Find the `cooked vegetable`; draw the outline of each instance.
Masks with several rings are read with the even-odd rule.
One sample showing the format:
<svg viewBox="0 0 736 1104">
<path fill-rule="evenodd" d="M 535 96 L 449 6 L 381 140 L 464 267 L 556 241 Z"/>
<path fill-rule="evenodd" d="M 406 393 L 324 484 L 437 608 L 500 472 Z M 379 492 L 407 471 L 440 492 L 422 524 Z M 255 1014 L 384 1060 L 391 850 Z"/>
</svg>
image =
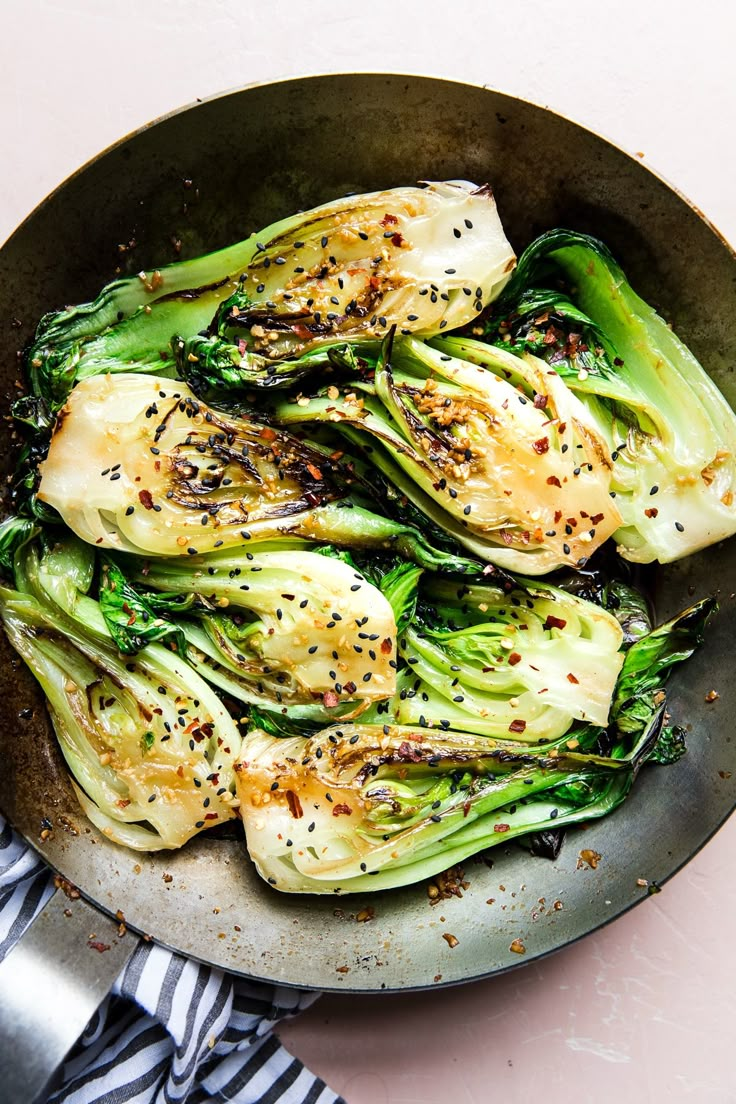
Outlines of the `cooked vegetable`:
<svg viewBox="0 0 736 1104">
<path fill-rule="evenodd" d="M 58 409 L 76 382 L 103 372 L 151 371 L 158 375 L 175 374 L 176 360 L 171 337 L 186 341 L 208 327 L 220 303 L 230 301 L 225 309 L 230 327 L 237 331 L 242 371 L 254 381 L 261 375 L 268 382 L 267 362 L 301 355 L 327 342 L 383 333 L 394 323 L 411 332 L 430 333 L 464 324 L 496 296 L 506 282 L 516 260 L 501 227 L 491 189 L 456 180 L 343 198 L 282 220 L 243 241 L 218 252 L 115 281 L 104 288 L 95 301 L 48 315 L 41 321 L 28 360 L 33 391 Z"/>
<path fill-rule="evenodd" d="M 626 652 L 613 704 L 613 714 L 619 732 L 636 732 L 650 720 L 664 701 L 664 686 L 672 668 L 690 657 L 703 642 L 705 627 L 718 607 L 714 598 L 704 600 L 635 641 Z M 669 735 L 664 743 L 672 743 Z"/>
<path fill-rule="evenodd" d="M 424 577 L 416 618 L 400 636 L 400 653 L 406 664 L 399 676 L 396 696 L 388 708 L 388 716 L 397 725 L 441 723 L 443 727 L 530 743 L 553 740 L 567 732 L 576 719 L 605 728 L 622 660 L 622 630 L 611 613 L 547 584 L 518 578 L 513 589 L 491 584 L 458 584 L 435 577 Z"/>
<path fill-rule="evenodd" d="M 226 416 L 196 399 L 186 386 L 155 377 L 130 374 L 89 379 L 77 385 L 60 414 L 47 458 L 42 464 L 38 500 L 55 508 L 74 533 L 96 546 L 155 555 L 193 555 L 250 541 L 284 537 L 392 550 L 435 568 L 476 573 L 478 564 L 433 548 L 415 528 L 383 518 L 356 504 L 350 493 L 356 481 L 351 464 L 306 442 L 255 420 Z"/>
<path fill-rule="evenodd" d="M 91 583 L 94 553 L 72 539 L 57 545 L 40 560 L 34 545 L 23 547 L 16 560 L 17 591 L 0 586 L 0 612 L 8 637 L 42 686 L 59 743 L 75 782 L 81 806 L 92 822 L 110 839 L 135 849 L 150 850 L 179 847 L 198 832 L 233 817 L 233 766 L 239 756 L 241 738 L 230 715 L 208 685 L 178 655 L 156 643 L 148 644 L 132 659 L 119 653 L 97 603 L 83 592 Z"/>
<path fill-rule="evenodd" d="M 554 230 L 533 241 L 520 259 L 517 273 L 487 325 L 486 338 L 525 356 L 528 351 L 544 358 L 579 399 L 606 440 L 614 462 L 611 483 L 622 520 L 614 536 L 623 558 L 638 562 L 671 562 L 736 533 L 736 416 L 706 372 L 660 316 L 635 293 L 606 247 L 595 239 L 566 230 Z M 570 288 L 569 296 L 559 290 L 560 280 Z"/>
<path fill-rule="evenodd" d="M 11 642 L 40 681 L 85 813 L 109 838 L 138 849 L 174 847 L 241 810 L 249 849 L 261 874 L 280 891 L 361 893 L 430 877 L 483 848 L 520 836 L 533 851 L 556 855 L 566 826 L 604 815 L 624 800 L 643 762 L 672 763 L 684 753 L 684 730 L 668 721 L 665 684 L 670 671 L 699 645 L 715 603 L 709 599 L 654 630 L 648 602 L 608 543 L 612 536 L 627 560 L 667 562 L 736 532 L 736 418 L 696 361 L 653 310 L 640 300 L 601 243 L 567 230 L 543 235 L 525 251 L 517 271 L 489 189 L 460 181 L 348 197 L 281 221 L 229 249 L 109 284 L 96 300 L 43 318 L 27 358 L 32 392 L 12 406 L 28 437 L 10 491 L 19 516 L 0 525 L 0 569 L 15 586 L 0 587 L 0 614 Z"/>
<path fill-rule="evenodd" d="M 244 762 L 237 768 L 237 783 L 249 852 L 260 874 L 279 891 L 312 893 L 369 891 L 399 886 L 427 878 L 486 848 L 530 832 L 591 819 L 609 812 L 626 797 L 640 765 L 650 751 L 655 733 L 647 733 L 626 755 L 616 759 L 571 751 L 554 757 L 460 733 L 348 724 L 327 729 L 308 740 L 273 737 L 259 730 L 249 733 L 243 745 Z M 582 790 L 566 797 L 555 792 L 574 783 Z"/>
<path fill-rule="evenodd" d="M 137 566 L 137 584 L 173 595 L 197 595 L 197 606 L 187 612 L 195 614 L 198 625 L 182 625 L 187 642 L 241 677 L 241 690 L 236 696 L 259 703 L 270 700 L 276 706 L 313 703 L 316 699 L 329 710 L 345 702 L 378 702 L 393 695 L 396 679 L 396 625 L 390 602 L 362 574 L 349 564 L 308 551 L 257 551 L 253 552 L 223 551 L 204 557 L 153 560 Z"/>
<path fill-rule="evenodd" d="M 372 439 L 370 459 L 422 511 L 472 553 L 508 569 L 539 575 L 562 565 L 581 566 L 620 523 L 620 516 L 609 492 L 612 464 L 609 449 L 586 409 L 543 362 L 527 354 L 521 358 L 476 341 L 452 337 L 433 340 L 431 347 L 413 337 L 386 343 L 375 373 L 375 384 L 328 388 L 304 405 L 283 399 L 275 404 L 275 414 L 284 425 L 322 421 L 346 433 L 350 442 Z"/>
<path fill-rule="evenodd" d="M 249 851 L 261 875 L 279 890 L 290 892 L 363 892 L 407 884 L 433 875 L 479 851 L 515 837 L 548 832 L 610 813 L 625 799 L 644 761 L 672 761 L 681 751 L 679 733 L 663 727 L 666 700 L 663 685 L 671 667 L 693 653 L 716 603 L 707 599 L 630 647 L 617 686 L 609 731 L 592 723 L 578 724 L 564 735 L 522 744 L 513 725 L 501 740 L 454 730 L 396 725 L 338 724 L 304 739 L 270 726 L 251 730 L 243 742 L 243 760 L 235 771 Z"/>
</svg>

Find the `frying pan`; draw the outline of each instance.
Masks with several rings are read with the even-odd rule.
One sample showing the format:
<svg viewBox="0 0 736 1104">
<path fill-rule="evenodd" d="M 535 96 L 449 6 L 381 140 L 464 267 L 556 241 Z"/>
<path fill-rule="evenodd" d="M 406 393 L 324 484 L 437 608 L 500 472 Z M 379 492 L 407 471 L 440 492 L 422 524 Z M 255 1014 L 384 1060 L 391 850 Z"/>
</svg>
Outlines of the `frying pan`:
<svg viewBox="0 0 736 1104">
<path fill-rule="evenodd" d="M 0 643 L 0 675 L 6 720 L 0 731 L 0 807 L 11 823 L 82 896 L 70 901 L 68 884 L 59 890 L 0 969 L 0 1022 L 5 1040 L 4 1098 L 28 1102 L 44 1085 L 142 935 L 192 957 L 246 976 L 290 985 L 365 993 L 445 985 L 487 976 L 556 950 L 605 924 L 647 896 L 648 886 L 660 884 L 693 856 L 731 812 L 736 802 L 736 744 L 730 737 L 736 690 L 729 663 L 736 584 L 736 544 L 731 542 L 654 573 L 651 592 L 661 620 L 707 594 L 720 593 L 722 610 L 710 628 L 707 646 L 671 680 L 671 712 L 690 728 L 688 756 L 672 767 L 645 769 L 624 806 L 608 818 L 571 833 L 556 862 L 532 858 L 516 845 L 493 850 L 493 869 L 481 861 L 467 863 L 465 897 L 432 907 L 422 886 L 352 898 L 282 896 L 257 879 L 240 839 L 202 835 L 177 852 L 142 855 L 117 847 L 95 830 L 78 808 L 36 684 L 3 639 Z M 659 307 L 735 405 L 736 313 L 733 309 L 734 254 L 696 209 L 641 164 L 604 140 L 547 110 L 487 89 L 416 76 L 352 74 L 304 78 L 246 88 L 190 106 L 124 139 L 70 178 L 28 218 L 0 252 L 0 382 L 11 395 L 19 372 L 17 355 L 44 311 L 92 298 L 110 278 L 224 246 L 285 214 L 341 195 L 430 179 L 465 178 L 493 185 L 504 226 L 517 252 L 537 233 L 558 225 L 595 234 L 608 244 L 642 296 Z M 501 882 L 511 891 L 505 911 L 487 906 Z M 603 856 L 596 870 L 578 863 L 582 848 Z M 129 931 L 122 938 L 111 919 L 120 909 Z M 100 955 L 87 945 L 92 934 L 111 949 Z M 527 947 L 524 958 L 509 949 L 517 938 Z M 704 695 L 715 686 L 721 699 L 707 706 Z M 367 923 L 357 919 L 368 904 L 376 913 Z M 441 936 L 449 931 L 459 941 L 453 948 Z M 36 1045 L 42 1016 L 44 1047 Z"/>
</svg>

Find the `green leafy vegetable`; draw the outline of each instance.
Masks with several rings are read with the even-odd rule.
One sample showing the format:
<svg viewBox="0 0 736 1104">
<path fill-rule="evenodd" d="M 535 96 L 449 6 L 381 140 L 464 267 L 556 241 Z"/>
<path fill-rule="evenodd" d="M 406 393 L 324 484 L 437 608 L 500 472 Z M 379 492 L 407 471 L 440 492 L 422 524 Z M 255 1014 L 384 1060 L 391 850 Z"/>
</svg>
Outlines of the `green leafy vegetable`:
<svg viewBox="0 0 736 1104">
<path fill-rule="evenodd" d="M 175 374 L 177 354 L 199 356 L 205 380 L 212 371 L 219 382 L 243 383 L 240 372 L 264 375 L 263 362 L 297 358 L 326 343 L 380 334 L 393 323 L 423 334 L 463 324 L 499 293 L 513 268 L 514 256 L 502 230 L 491 190 L 465 182 L 448 182 L 347 197 L 277 222 L 242 242 L 214 253 L 115 281 L 104 288 L 95 301 L 47 315 L 39 325 L 27 362 L 34 395 L 45 398 L 53 410 L 61 407 L 75 384 L 101 373 L 144 371 L 161 376 Z M 208 327 L 219 305 L 238 292 L 243 309 L 230 320 L 244 344 L 239 363 L 228 367 L 228 351 L 199 344 L 186 351 L 178 347 Z M 461 289 L 477 285 L 478 298 L 468 298 Z M 437 248 L 442 248 L 444 274 L 437 271 Z M 432 283 L 442 296 L 422 294 Z M 171 341 L 174 334 L 180 336 L 173 351 Z M 467 220 L 463 233 L 453 232 Z"/>
<path fill-rule="evenodd" d="M 604 442 L 584 407 L 542 362 L 528 355 L 522 359 L 474 340 L 438 338 L 428 345 L 414 338 L 401 338 L 385 343 L 372 386 L 343 387 L 341 395 L 335 387 L 311 397 L 307 406 L 281 399 L 273 408 L 281 424 L 324 422 L 343 433 L 352 444 L 364 444 L 364 453 L 415 506 L 474 555 L 511 570 L 540 575 L 562 565 L 582 567 L 595 549 L 619 526 L 620 516 L 609 492 L 612 465 Z"/>
<path fill-rule="evenodd" d="M 75 388 L 59 419 L 42 472 L 37 499 L 53 507 L 76 534 L 97 547 L 157 555 L 193 555 L 254 540 L 297 538 L 314 542 L 392 550 L 425 566 L 478 573 L 477 563 L 433 548 L 417 529 L 376 515 L 355 500 L 356 477 L 350 460 L 256 420 L 226 416 L 196 399 L 183 384 L 173 384 L 158 377 L 130 375 L 86 380 Z"/>
<path fill-rule="evenodd" d="M 482 583 L 460 584 L 428 575 L 423 581 L 416 618 L 399 636 L 400 653 L 406 664 L 399 674 L 396 697 L 388 706 L 388 716 L 396 724 L 432 724 L 493 737 L 532 743 L 551 741 L 567 733 L 575 719 L 605 728 L 623 656 L 619 651 L 623 634 L 615 619 L 607 611 L 545 583 L 519 579 L 510 587 Z"/>
<path fill-rule="evenodd" d="M 605 245 L 594 239 L 568 230 L 554 230 L 535 240 L 522 255 L 516 273 L 487 326 L 486 338 L 525 356 L 530 351 L 545 359 L 582 403 L 604 438 L 613 461 L 612 485 L 622 522 L 614 535 L 623 558 L 639 562 L 671 562 L 736 533 L 736 415 L 702 367 L 664 320 L 634 292 Z M 562 280 L 569 286 L 569 296 L 549 289 Z"/>
<path fill-rule="evenodd" d="M 98 604 L 75 586 L 89 579 L 76 542 L 58 542 L 51 553 L 41 559 L 34 545 L 24 546 L 16 576 L 19 591 L 0 586 L 0 614 L 9 639 L 42 686 L 59 743 L 74 780 L 80 803 L 88 818 L 109 838 L 134 849 L 151 850 L 178 847 L 204 828 L 231 819 L 234 767 L 240 753 L 240 736 L 229 714 L 208 685 L 176 654 L 156 643 L 146 644 L 132 661 L 119 653 Z"/>
<path fill-rule="evenodd" d="M 249 852 L 262 876 L 279 891 L 310 893 L 364 892 L 405 885 L 433 875 L 483 849 L 533 831 L 586 821 L 610 812 L 626 797 L 641 763 L 652 750 L 649 732 L 617 759 L 571 751 L 555 757 L 457 732 L 427 732 L 397 726 L 339 725 L 305 739 L 276 737 L 260 730 L 250 731 L 244 742 L 245 765 L 237 772 L 237 783 Z M 562 794 L 565 785 L 573 796 Z"/>
<path fill-rule="evenodd" d="M 617 730 L 621 732 L 638 731 L 655 713 L 665 698 L 664 687 L 673 667 L 690 657 L 696 648 L 702 644 L 707 623 L 718 608 L 715 599 L 709 598 L 698 603 L 632 644 L 625 656 L 613 703 L 612 714 Z"/>
<path fill-rule="evenodd" d="M 239 677 L 237 698 L 267 707 L 268 700 L 276 706 L 311 705 L 317 700 L 324 709 L 331 710 L 345 703 L 368 703 L 388 699 L 395 690 L 396 624 L 390 602 L 352 565 L 308 551 L 257 551 L 250 553 L 221 551 L 204 557 L 153 560 L 130 570 L 140 584 L 170 594 L 196 594 L 198 606 L 188 612 L 196 615 L 196 625 L 186 624 L 182 628 L 190 645 Z"/>
<path fill-rule="evenodd" d="M 180 628 L 158 616 L 154 607 L 131 586 L 118 566 L 107 558 L 102 558 L 99 594 L 99 604 L 106 626 L 121 654 L 134 655 L 146 645 L 155 642 L 169 643 L 180 655 L 185 655 L 186 646 L 184 636 Z"/>
</svg>

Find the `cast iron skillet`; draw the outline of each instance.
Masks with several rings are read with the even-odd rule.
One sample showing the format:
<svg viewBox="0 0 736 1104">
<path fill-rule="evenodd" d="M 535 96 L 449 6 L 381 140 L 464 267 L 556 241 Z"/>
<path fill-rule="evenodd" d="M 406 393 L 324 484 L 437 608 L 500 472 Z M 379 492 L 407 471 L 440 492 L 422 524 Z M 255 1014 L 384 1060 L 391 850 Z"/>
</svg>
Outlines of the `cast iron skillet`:
<svg viewBox="0 0 736 1104">
<path fill-rule="evenodd" d="M 593 233 L 609 244 L 639 292 L 669 318 L 733 404 L 736 322 L 733 306 L 734 254 L 697 210 L 639 163 L 604 140 L 549 111 L 489 90 L 429 78 L 371 74 L 322 76 L 253 87 L 195 104 L 124 139 L 68 180 L 31 215 L 0 252 L 0 380 L 10 395 L 19 372 L 16 356 L 44 311 L 91 298 L 117 271 L 134 272 L 226 245 L 286 214 L 342 195 L 422 180 L 465 178 L 493 185 L 504 226 L 518 253 L 535 234 L 558 225 Z M 13 825 L 96 908 L 112 915 L 121 909 L 129 928 L 190 956 L 245 975 L 291 985 L 358 992 L 418 988 L 481 978 L 553 951 L 611 920 L 648 895 L 637 879 L 659 884 L 690 859 L 733 810 L 736 791 L 736 746 L 730 736 L 736 696 L 730 661 L 732 591 L 736 590 L 736 544 L 732 542 L 656 573 L 655 602 L 661 619 L 707 594 L 721 593 L 721 612 L 709 630 L 708 646 L 671 682 L 672 713 L 690 726 L 689 755 L 672 768 L 646 768 L 625 805 L 609 818 L 570 834 L 557 862 L 534 859 L 518 847 L 496 848 L 493 866 L 466 862 L 468 891 L 432 909 L 423 886 L 355 898 L 281 896 L 257 878 L 240 841 L 201 836 L 179 852 L 140 856 L 107 842 L 79 812 L 36 685 L 2 638 L 0 661 L 5 718 L 0 735 L 0 806 Z M 40 929 L 6 960 L 0 982 L 23 967 L 23 992 L 41 947 L 57 987 L 63 983 L 59 963 L 71 959 L 78 984 L 55 1035 L 46 1026 L 45 1072 L 60 1058 L 136 942 L 132 932 L 122 939 L 101 913 L 58 892 L 44 912 Z M 577 865 L 583 847 L 603 856 L 596 870 Z M 99 955 L 86 945 L 91 932 L 111 950 Z M 28 1010 L 10 1014 L 25 1039 Z M 354 919 L 368 903 L 376 913 L 368 923 Z M 527 948 L 523 958 L 509 950 L 518 937 Z M 721 699 L 707 706 L 703 696 L 714 687 Z M 54 831 L 41 843 L 40 834 L 48 820 Z M 459 940 L 451 950 L 442 933 Z"/>
</svg>

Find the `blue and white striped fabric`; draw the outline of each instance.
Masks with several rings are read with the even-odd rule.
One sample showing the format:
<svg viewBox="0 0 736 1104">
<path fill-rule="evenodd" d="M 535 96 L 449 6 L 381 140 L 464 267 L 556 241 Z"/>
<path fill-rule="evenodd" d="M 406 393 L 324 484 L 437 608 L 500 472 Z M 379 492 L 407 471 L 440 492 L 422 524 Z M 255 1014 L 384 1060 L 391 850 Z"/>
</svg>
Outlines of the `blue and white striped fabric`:
<svg viewBox="0 0 736 1104">
<path fill-rule="evenodd" d="M 140 944 L 64 1065 L 62 1087 L 53 1094 L 48 1104 L 344 1104 L 341 1099 L 286 1051 L 272 1031 L 277 1023 L 309 1006 L 317 995 L 276 986 L 252 983 L 194 962 L 149 943 Z M 1 961 L 55 890 L 48 869 L 0 816 L 0 957 Z"/>
</svg>

